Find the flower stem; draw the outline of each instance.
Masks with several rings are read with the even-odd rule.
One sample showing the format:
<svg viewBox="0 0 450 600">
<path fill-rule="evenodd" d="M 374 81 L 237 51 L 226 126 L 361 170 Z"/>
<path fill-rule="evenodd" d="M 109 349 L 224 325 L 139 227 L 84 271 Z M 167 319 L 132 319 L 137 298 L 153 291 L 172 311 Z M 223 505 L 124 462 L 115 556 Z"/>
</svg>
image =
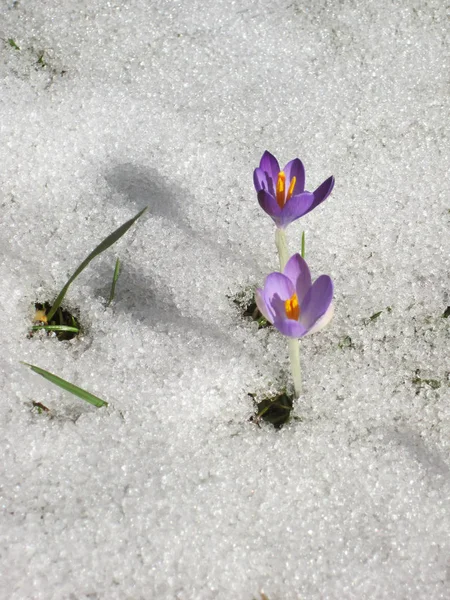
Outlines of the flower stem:
<svg viewBox="0 0 450 600">
<path fill-rule="evenodd" d="M 286 237 L 285 233 L 283 229 L 277 228 L 275 234 L 275 241 L 277 248 L 279 256 L 280 267 L 280 271 L 283 271 L 285 266 L 288 261 L 289 257 L 289 253 L 287 245 Z"/>
<path fill-rule="evenodd" d="M 289 355 L 292 375 L 294 384 L 295 396 L 296 400 L 300 397 L 302 389 L 302 379 L 300 361 L 299 344 L 299 340 L 295 338 L 289 338 L 288 341 Z"/>
<path fill-rule="evenodd" d="M 294 384 L 295 395 L 296 399 L 300 397 L 302 385 L 302 380 L 300 363 L 299 340 L 294 338 L 288 338 L 289 355 L 292 375 Z M 278 252 L 280 265 L 280 271 L 283 271 L 289 258 L 289 252 L 285 233 L 283 229 L 277 228 L 275 235 L 275 240 Z"/>
</svg>

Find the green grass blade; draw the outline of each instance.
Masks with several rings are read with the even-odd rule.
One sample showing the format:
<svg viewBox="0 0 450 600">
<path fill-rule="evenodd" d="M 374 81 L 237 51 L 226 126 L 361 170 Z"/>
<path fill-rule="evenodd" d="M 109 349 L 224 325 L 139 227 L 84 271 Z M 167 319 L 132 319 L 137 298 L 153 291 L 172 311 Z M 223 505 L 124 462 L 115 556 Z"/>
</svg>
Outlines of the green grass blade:
<svg viewBox="0 0 450 600">
<path fill-rule="evenodd" d="M 67 391 L 91 404 L 97 407 L 107 406 L 109 404 L 100 398 L 73 384 L 43 369 L 25 362 L 21 361 L 21 363 L 31 368 L 31 370 L 58 386 Z"/>
<path fill-rule="evenodd" d="M 99 244 L 80 265 L 70 278 L 62 289 L 55 301 L 47 316 L 48 321 L 50 321 L 58 309 L 66 294 L 70 285 L 87 266 L 93 259 L 107 249 L 123 236 L 134 223 L 147 209 L 146 207 L 134 217 L 122 225 Z"/>
<path fill-rule="evenodd" d="M 121 259 L 117 258 L 115 266 L 111 288 L 109 299 L 107 303 L 107 306 L 109 306 L 113 300 L 115 295 L 115 290 L 117 281 L 119 277 L 120 271 L 120 260 Z"/>
<path fill-rule="evenodd" d="M 59 332 L 61 331 L 68 332 L 79 333 L 79 328 L 70 326 L 58 325 L 39 325 L 35 326 L 32 326 L 31 329 L 33 331 L 43 330 L 50 331 L 55 331 Z"/>
<path fill-rule="evenodd" d="M 304 260 L 305 258 L 306 250 L 305 245 L 306 247 L 305 232 L 305 231 L 302 232 L 301 249 L 301 255 Z"/>
</svg>

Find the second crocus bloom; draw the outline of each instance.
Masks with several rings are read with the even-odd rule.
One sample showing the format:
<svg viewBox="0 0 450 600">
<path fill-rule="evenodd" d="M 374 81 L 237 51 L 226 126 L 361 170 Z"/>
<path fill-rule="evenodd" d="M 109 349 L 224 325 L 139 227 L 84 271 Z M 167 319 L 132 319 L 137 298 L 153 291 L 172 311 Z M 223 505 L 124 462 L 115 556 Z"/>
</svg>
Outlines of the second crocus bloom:
<svg viewBox="0 0 450 600">
<path fill-rule="evenodd" d="M 254 183 L 258 196 L 258 200 L 261 207 L 274 221 L 278 228 L 284 229 L 291 223 L 311 211 L 329 196 L 334 186 L 334 177 L 330 177 L 325 181 L 313 192 L 305 191 L 305 171 L 302 162 L 297 158 L 287 163 L 282 171 L 277 160 L 270 152 L 265 151 L 260 162 L 260 166 L 254 170 Z"/>
<path fill-rule="evenodd" d="M 258 308 L 265 318 L 270 322 L 283 334 L 289 337 L 298 338 L 318 331 L 327 325 L 333 316 L 333 307 L 332 303 L 333 291 L 333 284 L 331 278 L 326 275 L 321 275 L 313 284 L 307 263 L 299 254 L 295 254 L 289 259 L 282 273 L 276 272 L 267 275 L 263 289 L 257 289 L 255 298 Z"/>
</svg>

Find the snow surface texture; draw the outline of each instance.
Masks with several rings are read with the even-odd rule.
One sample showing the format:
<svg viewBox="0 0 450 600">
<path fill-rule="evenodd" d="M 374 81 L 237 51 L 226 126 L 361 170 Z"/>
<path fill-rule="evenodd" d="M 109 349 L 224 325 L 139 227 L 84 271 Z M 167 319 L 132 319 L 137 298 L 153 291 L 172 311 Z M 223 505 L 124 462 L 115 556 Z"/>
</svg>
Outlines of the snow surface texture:
<svg viewBox="0 0 450 600">
<path fill-rule="evenodd" d="M 442 315 L 449 304 L 448 86 L 449 48 L 445 3 L 440 0 L 379 1 L 357 0 L 206 2 L 202 0 L 60 1 L 33 2 L 3 0 L 0 13 L 1 61 L 0 227 L 2 328 L 0 430 L 1 448 L 0 597 L 11 599 L 194 599 L 253 600 L 263 591 L 270 600 L 367 599 L 449 599 L 449 324 Z M 231 298 L 277 269 L 273 222 L 258 207 L 251 174 L 266 148 L 284 163 L 298 155 L 305 164 L 309 190 L 333 173 L 337 184 L 329 200 L 287 230 L 292 252 L 299 250 L 302 229 L 306 229 L 308 258 L 314 277 L 326 272 L 334 278 L 336 315 L 328 329 L 301 342 L 305 392 L 293 411 L 297 418 L 280 430 L 248 422 L 255 409 L 248 394 L 272 391 L 288 380 L 287 343 L 279 334 L 243 319 Z M 103 238 L 147 204 L 150 210 L 117 245 L 90 265 L 69 291 L 67 306 L 79 309 L 85 335 L 71 342 L 26 337 L 34 301 L 53 298 L 76 267 Z M 97 409 L 60 390 L 19 364 L 20 359 L 47 369 L 110 401 L 108 409 Z M 116 255 L 124 263 L 114 303 L 105 310 Z M 50 414 L 38 414 L 32 407 L 33 399 L 50 408 Z"/>
</svg>

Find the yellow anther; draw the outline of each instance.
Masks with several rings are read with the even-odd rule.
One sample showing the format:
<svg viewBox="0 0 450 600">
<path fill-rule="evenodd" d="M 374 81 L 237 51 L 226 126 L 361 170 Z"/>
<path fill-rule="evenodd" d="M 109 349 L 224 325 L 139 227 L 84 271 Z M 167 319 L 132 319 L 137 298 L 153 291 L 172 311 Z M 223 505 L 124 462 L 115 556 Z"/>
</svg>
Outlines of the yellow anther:
<svg viewBox="0 0 450 600">
<path fill-rule="evenodd" d="M 282 170 L 280 173 L 279 171 L 278 178 L 276 188 L 276 199 L 278 204 L 280 208 L 284 208 L 283 207 L 285 203 L 285 178 L 286 180 L 285 174 Z"/>
<path fill-rule="evenodd" d="M 288 191 L 286 201 L 290 199 L 292 197 L 294 189 L 296 182 L 296 177 L 294 176 L 291 181 Z"/>
<path fill-rule="evenodd" d="M 300 315 L 300 308 L 298 302 L 298 298 L 295 292 L 291 298 L 285 301 L 285 308 L 287 319 L 298 320 Z"/>
</svg>

